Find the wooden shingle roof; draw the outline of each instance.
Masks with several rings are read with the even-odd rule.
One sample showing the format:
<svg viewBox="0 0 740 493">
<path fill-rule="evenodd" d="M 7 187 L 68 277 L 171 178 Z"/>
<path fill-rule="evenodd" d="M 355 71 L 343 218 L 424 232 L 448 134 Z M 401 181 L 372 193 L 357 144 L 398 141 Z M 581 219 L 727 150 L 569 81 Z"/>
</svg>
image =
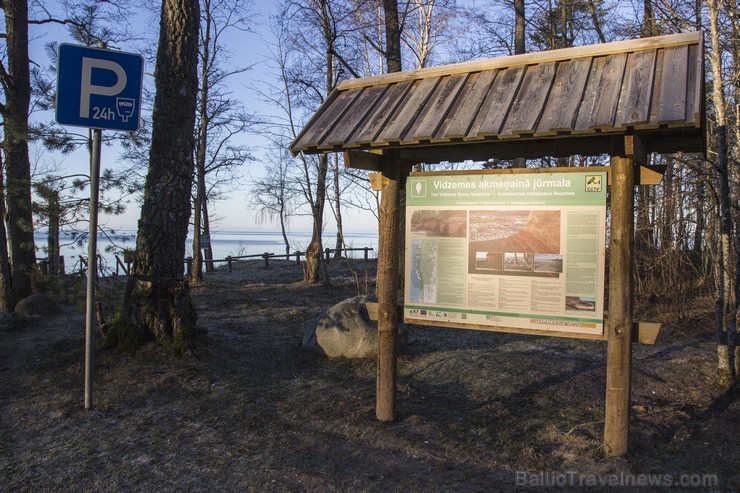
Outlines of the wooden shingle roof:
<svg viewBox="0 0 740 493">
<path fill-rule="evenodd" d="M 609 144 L 624 134 L 638 134 L 648 150 L 657 152 L 704 151 L 704 101 L 703 34 L 694 32 L 491 59 L 344 81 L 336 89 L 308 123 L 290 147 L 293 153 L 316 153 L 351 150 L 398 150 L 418 159 L 433 157 L 439 160 L 459 160 L 489 157 L 528 157 L 532 155 L 600 154 L 610 152 Z"/>
</svg>

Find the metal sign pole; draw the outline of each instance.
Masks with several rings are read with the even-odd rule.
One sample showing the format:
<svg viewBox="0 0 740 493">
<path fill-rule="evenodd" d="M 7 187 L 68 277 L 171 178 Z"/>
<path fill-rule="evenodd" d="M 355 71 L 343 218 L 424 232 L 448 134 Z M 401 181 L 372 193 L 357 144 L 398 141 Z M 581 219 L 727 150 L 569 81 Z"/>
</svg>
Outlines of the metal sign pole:
<svg viewBox="0 0 740 493">
<path fill-rule="evenodd" d="M 92 153 L 90 167 L 90 197 L 87 294 L 85 345 L 85 376 L 84 409 L 92 409 L 92 402 L 95 308 L 95 290 L 97 275 L 97 240 L 101 145 L 103 129 L 133 132 L 139 129 L 143 78 L 143 58 L 139 55 L 105 49 L 105 42 L 98 48 L 61 43 L 58 50 L 57 90 L 55 118 L 58 124 L 92 128 Z"/>
<path fill-rule="evenodd" d="M 93 391 L 94 330 L 95 317 L 95 290 L 97 275 L 97 239 L 98 217 L 99 181 L 101 154 L 102 129 L 93 129 L 92 156 L 90 171 L 90 189 L 89 222 L 87 281 L 86 318 L 85 359 L 85 386 L 84 405 L 85 409 L 92 409 Z"/>
</svg>

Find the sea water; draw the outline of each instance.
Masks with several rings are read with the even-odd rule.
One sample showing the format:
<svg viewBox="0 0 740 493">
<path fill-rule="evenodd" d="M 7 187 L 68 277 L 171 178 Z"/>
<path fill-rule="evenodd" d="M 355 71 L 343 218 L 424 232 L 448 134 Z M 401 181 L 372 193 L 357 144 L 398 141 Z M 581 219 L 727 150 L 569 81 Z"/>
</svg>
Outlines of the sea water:
<svg viewBox="0 0 740 493">
<path fill-rule="evenodd" d="M 283 256 L 286 252 L 285 243 L 280 231 L 260 230 L 225 230 L 211 233 L 211 244 L 215 261 L 230 256 L 260 255 L 264 253 L 271 253 Z M 123 249 L 135 249 L 136 231 L 118 230 L 115 236 L 99 235 L 97 248 L 104 272 L 116 272 L 116 255 L 123 262 Z M 64 256 L 65 272 L 70 273 L 80 272 L 88 253 L 87 241 L 78 241 L 71 235 L 62 233 L 60 240 L 60 255 Z M 370 258 L 377 256 L 378 232 L 344 232 L 345 248 L 372 248 Z M 311 238 L 311 231 L 292 231 L 287 233 L 291 253 L 297 251 L 304 252 Z M 45 232 L 39 232 L 34 234 L 37 251 L 36 255 L 37 259 L 46 258 L 47 236 Z M 334 249 L 336 245 L 336 232 L 325 232 L 323 236 L 323 247 Z M 186 257 L 192 257 L 192 235 L 186 240 Z M 346 252 L 345 256 L 359 258 L 365 256 L 363 251 Z"/>
</svg>

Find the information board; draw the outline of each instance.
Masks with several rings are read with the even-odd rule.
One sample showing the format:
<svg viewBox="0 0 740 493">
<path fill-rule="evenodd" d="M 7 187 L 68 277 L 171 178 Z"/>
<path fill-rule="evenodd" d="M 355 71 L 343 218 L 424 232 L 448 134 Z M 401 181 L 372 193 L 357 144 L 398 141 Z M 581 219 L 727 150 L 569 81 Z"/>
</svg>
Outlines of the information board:
<svg viewBox="0 0 740 493">
<path fill-rule="evenodd" d="M 498 327 L 586 334 L 603 334 L 606 209 L 606 172 L 583 172 L 561 173 L 499 173 L 489 172 L 460 174 L 414 173 L 407 179 L 406 202 L 406 248 L 404 317 L 407 322 L 431 325 L 452 323 L 456 326 L 494 330 Z"/>
</svg>

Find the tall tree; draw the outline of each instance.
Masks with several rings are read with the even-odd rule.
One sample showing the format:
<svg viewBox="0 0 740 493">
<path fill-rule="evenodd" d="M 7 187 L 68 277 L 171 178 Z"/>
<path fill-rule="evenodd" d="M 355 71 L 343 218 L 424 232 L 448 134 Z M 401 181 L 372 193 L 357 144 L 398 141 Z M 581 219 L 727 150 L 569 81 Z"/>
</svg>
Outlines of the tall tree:
<svg viewBox="0 0 740 493">
<path fill-rule="evenodd" d="M 710 26 L 711 48 L 709 59 L 713 77 L 712 92 L 716 122 L 715 130 L 716 136 L 716 160 L 714 164 L 717 186 L 720 218 L 719 287 L 715 310 L 718 340 L 719 376 L 724 383 L 729 384 L 737 377 L 733 352 L 736 336 L 736 307 L 733 301 L 734 294 L 732 270 L 734 266 L 732 262 L 734 237 L 733 233 L 732 204 L 729 177 L 729 160 L 727 122 L 727 105 L 724 92 L 722 64 L 722 47 L 720 42 L 719 19 L 723 2 L 722 0 L 708 0 Z"/>
<path fill-rule="evenodd" d="M 224 38 L 231 30 L 246 31 L 249 27 L 249 4 L 242 0 L 204 0 L 202 4 L 199 51 L 200 74 L 197 118 L 198 126 L 196 139 L 193 220 L 194 227 L 191 281 L 198 282 L 202 280 L 202 250 L 206 251 L 206 260 L 213 260 L 209 242 L 201 246 L 201 238 L 210 238 L 208 211 L 208 175 L 224 174 L 252 158 L 246 147 L 230 143 L 233 137 L 245 132 L 252 123 L 252 118 L 243 111 L 240 102 L 229 97 L 225 89 L 231 76 L 245 72 L 247 67 L 238 67 L 231 70 L 224 69 L 224 65 L 229 56 Z M 207 270 L 212 269 L 212 263 L 206 263 Z"/>
<path fill-rule="evenodd" d="M 10 249 L 12 284 L 16 300 L 32 294 L 31 273 L 35 264 L 35 247 L 33 233 L 31 193 L 31 178 L 28 141 L 29 137 L 28 119 L 31 91 L 28 46 L 28 0 L 1 0 L 1 4 L 5 14 L 7 54 L 8 60 L 7 68 L 0 63 L 0 80 L 5 96 L 5 102 L 0 107 L 3 120 L 4 140 L 3 145 L 6 158 L 6 189 L 8 234 Z"/>
<path fill-rule="evenodd" d="M 5 193 L 2 169 L 2 153 L 0 153 L 0 311 L 8 312 L 14 310 L 14 297 L 12 291 L 10 264 L 6 236 L 5 222 L 3 219 L 5 216 Z"/>
<path fill-rule="evenodd" d="M 398 4 L 397 0 L 383 0 L 383 4 L 385 17 L 385 50 L 386 70 L 389 73 L 402 71 L 401 62 L 401 39 L 402 27 L 399 19 Z"/>
<path fill-rule="evenodd" d="M 286 0 L 275 19 L 278 42 L 276 53 L 283 93 L 280 97 L 280 104 L 285 111 L 290 133 L 295 137 L 301 116 L 313 113 L 332 91 L 347 69 L 347 65 L 342 65 L 340 53 L 347 22 L 353 12 L 347 6 L 336 0 Z M 324 229 L 324 210 L 326 205 L 329 173 L 329 160 L 326 154 L 313 157 L 299 156 L 296 162 L 300 170 L 301 180 L 299 184 L 312 217 L 312 236 L 306 251 L 304 278 L 305 282 L 314 283 L 320 281 L 327 273 L 322 274 L 322 237 Z"/>
<path fill-rule="evenodd" d="M 200 18 L 198 0 L 162 0 L 160 30 L 155 75 L 156 91 L 152 119 L 152 138 L 149 167 L 138 229 L 137 243 L 134 262 L 124 295 L 123 310 L 118 322 L 108 337 L 107 344 L 132 347 L 148 340 L 154 340 L 177 353 L 183 352 L 195 344 L 196 313 L 183 272 L 185 248 L 190 212 L 190 194 L 192 181 L 196 107 L 198 86 L 198 31 Z"/>
<path fill-rule="evenodd" d="M 525 28 L 526 24 L 525 5 L 525 0 L 514 0 L 515 24 L 515 29 L 514 54 L 524 54 L 526 51 L 526 32 Z"/>
<path fill-rule="evenodd" d="M 399 26 L 401 26 L 401 38 L 402 46 L 408 54 L 404 62 L 408 68 L 423 68 L 434 64 L 436 56 L 443 55 L 443 50 L 438 50 L 442 45 L 460 37 L 464 29 L 462 25 L 457 25 L 456 21 L 460 19 L 463 9 L 458 5 L 456 0 L 408 0 L 403 3 L 399 13 Z"/>
</svg>

